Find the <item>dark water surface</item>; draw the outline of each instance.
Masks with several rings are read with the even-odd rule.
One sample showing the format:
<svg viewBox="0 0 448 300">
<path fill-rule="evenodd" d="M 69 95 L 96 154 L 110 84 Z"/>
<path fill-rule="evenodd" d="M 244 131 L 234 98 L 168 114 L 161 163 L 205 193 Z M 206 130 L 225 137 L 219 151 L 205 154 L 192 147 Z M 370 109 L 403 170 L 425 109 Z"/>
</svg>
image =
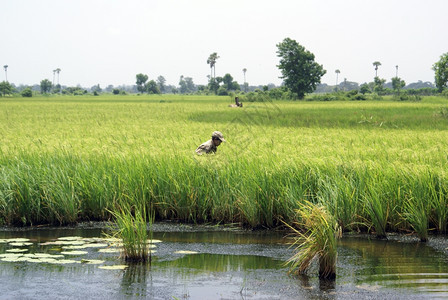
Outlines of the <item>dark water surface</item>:
<svg viewBox="0 0 448 300">
<path fill-rule="evenodd" d="M 104 260 L 99 264 L 76 263 L 57 264 L 35 261 L 12 262 L 0 260 L 1 299 L 121 299 L 125 298 L 160 299 L 397 299 L 448 298 L 448 260 L 446 255 L 424 244 L 412 242 L 386 241 L 363 238 L 345 237 L 339 243 L 336 281 L 319 281 L 316 268 L 310 270 L 308 276 L 289 276 L 283 263 L 294 253 L 283 233 L 273 232 L 250 232 L 198 227 L 163 226 L 155 228 L 153 239 L 162 240 L 156 246 L 151 266 L 130 264 L 125 270 L 106 270 L 99 267 L 125 264 L 116 253 L 103 253 L 98 251 L 104 247 L 79 249 L 89 253 L 63 258 L 79 261 L 86 259 Z M 46 253 L 60 255 L 62 246 L 40 244 L 54 241 L 59 237 L 78 236 L 86 238 L 102 237 L 103 228 L 59 228 L 53 229 L 0 230 L 0 255 L 13 248 L 28 249 L 26 253 Z M 3 239 L 28 237 L 33 245 L 23 246 L 13 246 Z M 180 254 L 175 251 L 195 251 L 197 254 Z"/>
</svg>

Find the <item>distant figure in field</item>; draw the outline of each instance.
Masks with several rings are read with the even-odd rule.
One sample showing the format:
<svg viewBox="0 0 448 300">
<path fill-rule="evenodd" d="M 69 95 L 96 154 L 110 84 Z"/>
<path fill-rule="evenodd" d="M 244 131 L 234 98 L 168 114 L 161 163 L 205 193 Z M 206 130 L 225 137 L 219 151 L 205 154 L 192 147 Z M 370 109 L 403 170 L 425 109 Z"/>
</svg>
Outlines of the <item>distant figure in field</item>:
<svg viewBox="0 0 448 300">
<path fill-rule="evenodd" d="M 235 97 L 235 104 L 232 104 L 228 106 L 231 107 L 242 107 L 243 105 L 240 101 L 239 103 L 239 98 L 237 97 Z"/>
<path fill-rule="evenodd" d="M 217 151 L 217 147 L 222 143 L 220 142 L 226 142 L 224 138 L 222 133 L 219 131 L 214 131 L 212 134 L 212 138 L 206 142 L 200 145 L 195 151 L 198 155 L 202 155 L 204 153 L 214 153 Z"/>
</svg>

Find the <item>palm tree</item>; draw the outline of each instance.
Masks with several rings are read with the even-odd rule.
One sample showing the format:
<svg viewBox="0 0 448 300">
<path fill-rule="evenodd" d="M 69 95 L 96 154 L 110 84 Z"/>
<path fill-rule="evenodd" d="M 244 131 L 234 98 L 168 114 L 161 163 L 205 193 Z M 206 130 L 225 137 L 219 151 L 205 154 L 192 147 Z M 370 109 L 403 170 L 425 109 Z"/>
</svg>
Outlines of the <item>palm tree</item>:
<svg viewBox="0 0 448 300">
<path fill-rule="evenodd" d="M 338 69 L 335 70 L 336 76 L 336 89 L 337 91 L 338 81 L 338 75 L 340 74 L 340 70 Z"/>
<path fill-rule="evenodd" d="M 379 66 L 381 66 L 381 63 L 379 61 L 375 61 L 374 63 L 373 61 L 373 66 L 375 66 L 375 77 L 377 77 L 377 71 Z"/>
<path fill-rule="evenodd" d="M 61 70 L 62 69 L 58 68 L 54 70 L 57 74 L 57 83 L 59 90 L 60 92 L 61 90 L 61 88 L 59 82 L 59 74 Z"/>
<path fill-rule="evenodd" d="M 216 77 L 215 67 L 216 61 L 219 57 L 215 51 L 214 53 L 210 54 L 209 58 L 207 60 L 207 64 L 209 64 L 211 69 L 211 73 L 213 69 L 213 78 L 217 78 Z"/>
<path fill-rule="evenodd" d="M 56 70 L 57 69 L 53 70 L 53 80 L 52 84 L 54 87 L 55 76 Z"/>
<path fill-rule="evenodd" d="M 244 75 L 244 84 L 245 92 L 247 92 L 246 87 L 246 75 L 247 69 L 246 68 L 242 68 L 244 69 L 242 70 Z"/>
<path fill-rule="evenodd" d="M 5 65 L 3 66 L 5 71 L 6 82 L 8 82 L 7 77 L 7 71 L 8 65 Z"/>
</svg>

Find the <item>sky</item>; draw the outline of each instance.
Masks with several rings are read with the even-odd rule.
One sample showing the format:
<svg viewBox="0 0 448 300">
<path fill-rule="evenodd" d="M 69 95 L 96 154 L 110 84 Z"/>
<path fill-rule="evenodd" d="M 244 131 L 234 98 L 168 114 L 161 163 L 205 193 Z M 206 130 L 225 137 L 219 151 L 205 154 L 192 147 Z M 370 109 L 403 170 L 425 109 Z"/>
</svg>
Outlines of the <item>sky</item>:
<svg viewBox="0 0 448 300">
<path fill-rule="evenodd" d="M 111 84 L 115 86 L 135 84 L 136 74 L 142 73 L 154 80 L 163 75 L 167 84 L 178 85 L 180 76 L 191 77 L 195 84 L 206 84 L 211 70 L 206 60 L 212 52 L 218 52 L 219 58 L 216 63 L 216 77 L 230 73 L 241 85 L 244 81 L 243 68 L 247 69 L 246 80 L 249 85 L 282 84 L 281 74 L 278 68 L 277 45 L 287 38 L 295 40 L 315 55 L 315 60 L 327 70 L 321 81 L 330 85 L 336 84 L 336 69 L 341 70 L 338 79 L 361 83 L 373 81 L 375 74 L 373 62 L 380 61 L 378 76 L 389 81 L 395 76 L 398 64 L 398 76 L 408 84 L 419 80 L 434 82 L 433 64 L 439 60 L 441 55 L 448 52 L 448 1 L 443 0 L 256 0 L 26 0 L 0 0 L 0 66 L 8 65 L 7 74 L 1 68 L 0 81 L 7 79 L 16 85 L 39 84 L 44 78 L 53 81 L 53 69 L 60 68 L 59 81 L 61 85 L 90 87 L 97 84 L 103 88 Z"/>
</svg>

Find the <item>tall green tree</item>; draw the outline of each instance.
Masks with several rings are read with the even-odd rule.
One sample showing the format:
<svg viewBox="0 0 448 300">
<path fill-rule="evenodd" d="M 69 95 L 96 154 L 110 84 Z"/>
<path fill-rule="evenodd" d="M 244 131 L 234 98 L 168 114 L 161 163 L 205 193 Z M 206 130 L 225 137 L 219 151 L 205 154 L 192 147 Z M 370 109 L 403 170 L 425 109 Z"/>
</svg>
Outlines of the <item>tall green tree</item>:
<svg viewBox="0 0 448 300">
<path fill-rule="evenodd" d="M 145 86 L 146 82 L 148 79 L 148 75 L 147 75 L 140 73 L 136 75 L 136 80 L 137 90 L 141 93 L 145 92 Z"/>
<path fill-rule="evenodd" d="M 315 56 L 294 40 L 286 37 L 281 43 L 277 44 L 278 49 L 277 56 L 281 58 L 278 67 L 281 71 L 282 75 L 281 77 L 284 81 L 285 86 L 293 92 L 298 99 L 303 99 L 306 93 L 310 93 L 314 91 L 317 85 L 321 82 L 321 77 L 327 72 L 323 68 L 323 66 L 314 61 Z"/>
<path fill-rule="evenodd" d="M 195 92 L 196 88 L 192 78 L 190 77 L 185 77 L 182 75 L 181 75 L 179 83 L 180 89 L 180 93 L 182 93 L 182 94 Z"/>
<path fill-rule="evenodd" d="M 210 54 L 207 60 L 207 64 L 209 64 L 211 69 L 211 78 L 216 78 L 216 71 L 215 67 L 217 59 L 220 58 L 216 52 L 215 52 L 211 54 Z"/>
<path fill-rule="evenodd" d="M 405 81 L 400 78 L 396 76 L 397 77 L 392 78 L 392 84 L 393 90 L 397 93 L 395 94 L 399 95 L 400 91 L 405 85 Z"/>
<path fill-rule="evenodd" d="M 376 93 L 381 94 L 384 90 L 384 85 L 386 81 L 385 79 L 380 79 L 380 78 L 376 76 L 374 79 L 374 87 L 373 89 Z"/>
<path fill-rule="evenodd" d="M 5 81 L 4 81 L 0 83 L 0 95 L 4 95 L 3 96 L 12 94 L 13 87 L 12 86 L 9 82 Z"/>
<path fill-rule="evenodd" d="M 162 76 L 158 76 L 157 80 L 157 84 L 160 92 L 163 93 L 166 91 L 166 79 Z"/>
<path fill-rule="evenodd" d="M 56 89 L 59 93 L 61 90 L 61 86 L 59 82 L 59 75 L 61 71 L 60 67 L 59 69 L 58 67 L 55 71 L 57 74 L 57 82 Z"/>
<path fill-rule="evenodd" d="M 8 82 L 7 75 L 7 71 L 8 65 L 4 65 L 3 67 L 5 71 L 5 81 Z"/>
<path fill-rule="evenodd" d="M 243 70 L 244 80 L 244 92 L 247 92 L 247 89 L 246 76 L 247 69 L 245 68 L 243 68 L 242 72 Z"/>
<path fill-rule="evenodd" d="M 40 84 L 41 93 L 44 94 L 49 93 L 51 91 L 52 85 L 51 81 L 47 79 L 45 79 L 41 81 Z"/>
<path fill-rule="evenodd" d="M 447 88 L 448 78 L 448 52 L 441 56 L 439 61 L 435 63 L 434 64 L 432 69 L 435 71 L 435 82 L 439 92 L 443 92 L 443 89 Z"/>
<path fill-rule="evenodd" d="M 340 70 L 338 69 L 335 70 L 336 76 L 336 92 L 338 89 L 338 75 L 340 74 Z"/>
<path fill-rule="evenodd" d="M 377 77 L 377 72 L 380 65 L 381 67 L 381 63 L 379 61 L 375 61 L 374 63 L 373 61 L 373 65 L 375 68 L 375 77 Z"/>
<path fill-rule="evenodd" d="M 148 94 L 160 94 L 160 90 L 156 82 L 157 81 L 151 80 L 145 85 L 145 89 Z"/>
<path fill-rule="evenodd" d="M 234 81 L 232 76 L 228 73 L 227 74 L 226 73 L 222 79 L 223 81 L 223 87 L 228 91 L 235 91 L 240 89 L 240 88 L 239 84 L 235 81 Z"/>
</svg>

